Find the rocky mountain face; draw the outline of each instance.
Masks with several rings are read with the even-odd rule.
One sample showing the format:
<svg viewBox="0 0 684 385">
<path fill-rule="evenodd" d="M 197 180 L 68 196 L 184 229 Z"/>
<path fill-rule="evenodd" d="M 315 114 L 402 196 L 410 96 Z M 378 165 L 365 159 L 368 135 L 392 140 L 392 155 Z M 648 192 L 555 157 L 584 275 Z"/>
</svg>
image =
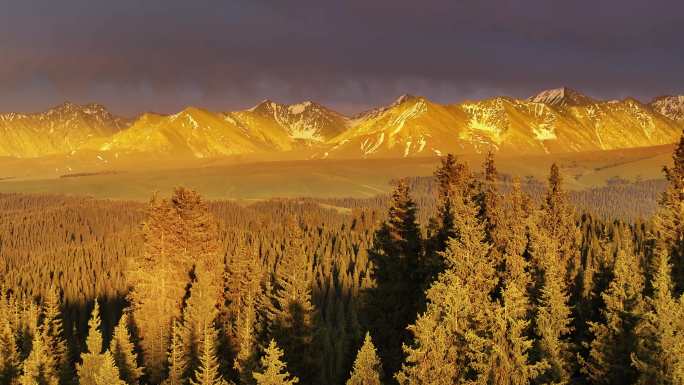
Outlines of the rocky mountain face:
<svg viewBox="0 0 684 385">
<path fill-rule="evenodd" d="M 233 155 L 252 154 L 268 159 L 278 158 L 280 154 L 303 150 L 301 158 L 351 158 L 437 156 L 447 153 L 482 153 L 492 148 L 500 152 L 514 154 L 539 154 L 606 150 L 667 144 L 676 142 L 684 130 L 684 96 L 665 96 L 646 104 L 630 98 L 619 101 L 598 101 L 567 87 L 542 92 L 526 100 L 503 97 L 446 105 L 435 103 L 423 97 L 404 95 L 391 104 L 349 118 L 311 101 L 288 105 L 267 100 L 248 110 L 216 113 L 192 107 L 172 115 L 144 114 L 132 121 L 114 116 L 101 106 L 65 104 L 40 114 L 0 114 L 0 156 L 27 158 L 92 151 L 116 157 L 137 154 L 159 157 L 216 158 Z"/>
<path fill-rule="evenodd" d="M 540 154 L 605 150 L 636 147 L 645 147 L 676 142 L 681 135 L 684 125 L 633 99 L 606 102 L 595 101 L 576 92 L 563 89 L 543 92 L 527 101 L 503 97 L 452 105 L 439 105 L 419 97 L 402 97 L 389 108 L 373 111 L 357 118 L 352 128 L 331 140 L 330 147 L 322 153 L 321 157 L 355 157 L 419 156 L 440 155 L 448 152 L 461 153 L 483 152 L 490 148 L 501 152 L 515 154 Z"/>
<path fill-rule="evenodd" d="M 597 102 L 593 99 L 584 95 L 573 89 L 565 87 L 555 89 L 545 90 L 534 96 L 529 98 L 528 100 L 536 103 L 543 103 L 548 105 L 565 107 L 570 106 L 579 106 L 593 104 Z"/>
<path fill-rule="evenodd" d="M 239 114 L 244 119 L 254 118 L 258 117 L 266 120 L 282 129 L 293 139 L 308 142 L 325 142 L 346 129 L 349 124 L 348 119 L 340 114 L 314 102 L 308 101 L 290 105 L 281 104 L 266 100 L 256 106 Z"/>
<path fill-rule="evenodd" d="M 64 103 L 45 112 L 29 114 L 11 113 L 0 114 L 0 156 L 7 156 L 25 158 L 68 153 L 79 149 L 86 143 L 94 138 L 110 136 L 129 127 L 131 121 L 111 114 L 105 107 L 97 104 L 90 104 L 81 106 L 70 103 Z"/>
<path fill-rule="evenodd" d="M 675 121 L 684 122 L 684 94 L 679 96 L 663 96 L 656 98 L 649 104 L 654 110 L 663 115 Z"/>
</svg>

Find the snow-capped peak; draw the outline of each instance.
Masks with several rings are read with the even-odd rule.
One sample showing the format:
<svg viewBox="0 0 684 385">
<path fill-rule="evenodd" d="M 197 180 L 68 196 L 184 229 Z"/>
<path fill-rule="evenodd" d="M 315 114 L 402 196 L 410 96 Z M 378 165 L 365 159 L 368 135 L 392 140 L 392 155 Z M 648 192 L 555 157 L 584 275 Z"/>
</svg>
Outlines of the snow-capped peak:
<svg viewBox="0 0 684 385">
<path fill-rule="evenodd" d="M 392 106 L 397 106 L 407 102 L 411 102 L 423 99 L 420 97 L 409 94 L 403 94 L 395 100 L 392 104 Z"/>
<path fill-rule="evenodd" d="M 595 103 L 595 100 L 573 89 L 566 87 L 561 87 L 559 88 L 545 90 L 532 97 L 528 98 L 531 102 L 542 103 L 557 106 L 577 106 L 591 104 Z"/>
<path fill-rule="evenodd" d="M 671 95 L 656 97 L 649 105 L 658 112 L 663 115 L 673 120 L 678 121 L 684 121 L 684 95 L 673 96 Z"/>
<path fill-rule="evenodd" d="M 303 101 L 305 102 L 290 105 L 288 106 L 288 110 L 291 114 L 295 114 L 295 115 L 303 113 L 306 109 L 312 106 L 312 102 L 310 101 Z"/>
</svg>

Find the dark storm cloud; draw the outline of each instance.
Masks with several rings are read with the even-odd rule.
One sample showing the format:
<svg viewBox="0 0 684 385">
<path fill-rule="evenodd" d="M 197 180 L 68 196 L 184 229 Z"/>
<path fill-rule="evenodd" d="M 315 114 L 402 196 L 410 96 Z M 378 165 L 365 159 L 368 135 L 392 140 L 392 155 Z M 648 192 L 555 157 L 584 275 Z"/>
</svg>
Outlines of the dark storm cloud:
<svg viewBox="0 0 684 385">
<path fill-rule="evenodd" d="M 631 95 L 645 100 L 662 93 L 684 93 L 684 1 L 599 0 L 583 1 L 533 0 L 465 0 L 461 1 L 351 0 L 276 0 L 190 1 L 171 0 L 67 1 L 0 0 L 0 110 L 39 110 L 67 99 L 79 102 L 98 101 L 111 107 L 115 112 L 132 114 L 145 110 L 171 112 L 192 104 L 219 110 L 247 107 L 266 97 L 287 102 L 311 98 L 348 112 L 387 102 L 403 92 L 422 94 L 443 103 L 502 94 L 523 97 L 540 89 L 568 84 L 596 97 L 613 98 Z"/>
</svg>

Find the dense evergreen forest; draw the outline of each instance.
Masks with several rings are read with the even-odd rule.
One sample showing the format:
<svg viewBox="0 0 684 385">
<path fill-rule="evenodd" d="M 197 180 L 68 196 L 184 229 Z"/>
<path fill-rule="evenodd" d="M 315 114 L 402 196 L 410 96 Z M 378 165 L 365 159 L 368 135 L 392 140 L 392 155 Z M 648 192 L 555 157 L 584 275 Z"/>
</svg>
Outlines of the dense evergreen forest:
<svg viewBox="0 0 684 385">
<path fill-rule="evenodd" d="M 479 171 L 448 155 L 432 177 L 397 180 L 392 194 L 371 199 L 273 200 L 246 205 L 223 201 L 207 202 L 193 190 L 178 187 L 169 198 L 153 197 L 148 204 L 56 196 L 0 195 L 0 384 L 72 385 L 165 384 L 319 385 L 584 384 L 684 384 L 684 137 L 675 151 L 673 165 L 664 169 L 666 182 L 614 183 L 602 189 L 572 193 L 564 190 L 562 171 L 554 164 L 545 183 L 498 174 L 492 153 Z"/>
</svg>

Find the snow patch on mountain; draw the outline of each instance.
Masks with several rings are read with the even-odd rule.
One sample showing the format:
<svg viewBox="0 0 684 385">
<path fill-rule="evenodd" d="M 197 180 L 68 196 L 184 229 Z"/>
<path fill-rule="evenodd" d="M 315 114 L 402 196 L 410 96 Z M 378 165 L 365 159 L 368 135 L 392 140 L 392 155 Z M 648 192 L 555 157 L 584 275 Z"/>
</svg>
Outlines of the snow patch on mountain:
<svg viewBox="0 0 684 385">
<path fill-rule="evenodd" d="M 539 127 L 535 127 L 533 128 L 533 132 L 535 136 L 535 140 L 536 139 L 540 141 L 554 140 L 558 139 L 553 129 L 548 127 L 540 126 Z"/>
</svg>

